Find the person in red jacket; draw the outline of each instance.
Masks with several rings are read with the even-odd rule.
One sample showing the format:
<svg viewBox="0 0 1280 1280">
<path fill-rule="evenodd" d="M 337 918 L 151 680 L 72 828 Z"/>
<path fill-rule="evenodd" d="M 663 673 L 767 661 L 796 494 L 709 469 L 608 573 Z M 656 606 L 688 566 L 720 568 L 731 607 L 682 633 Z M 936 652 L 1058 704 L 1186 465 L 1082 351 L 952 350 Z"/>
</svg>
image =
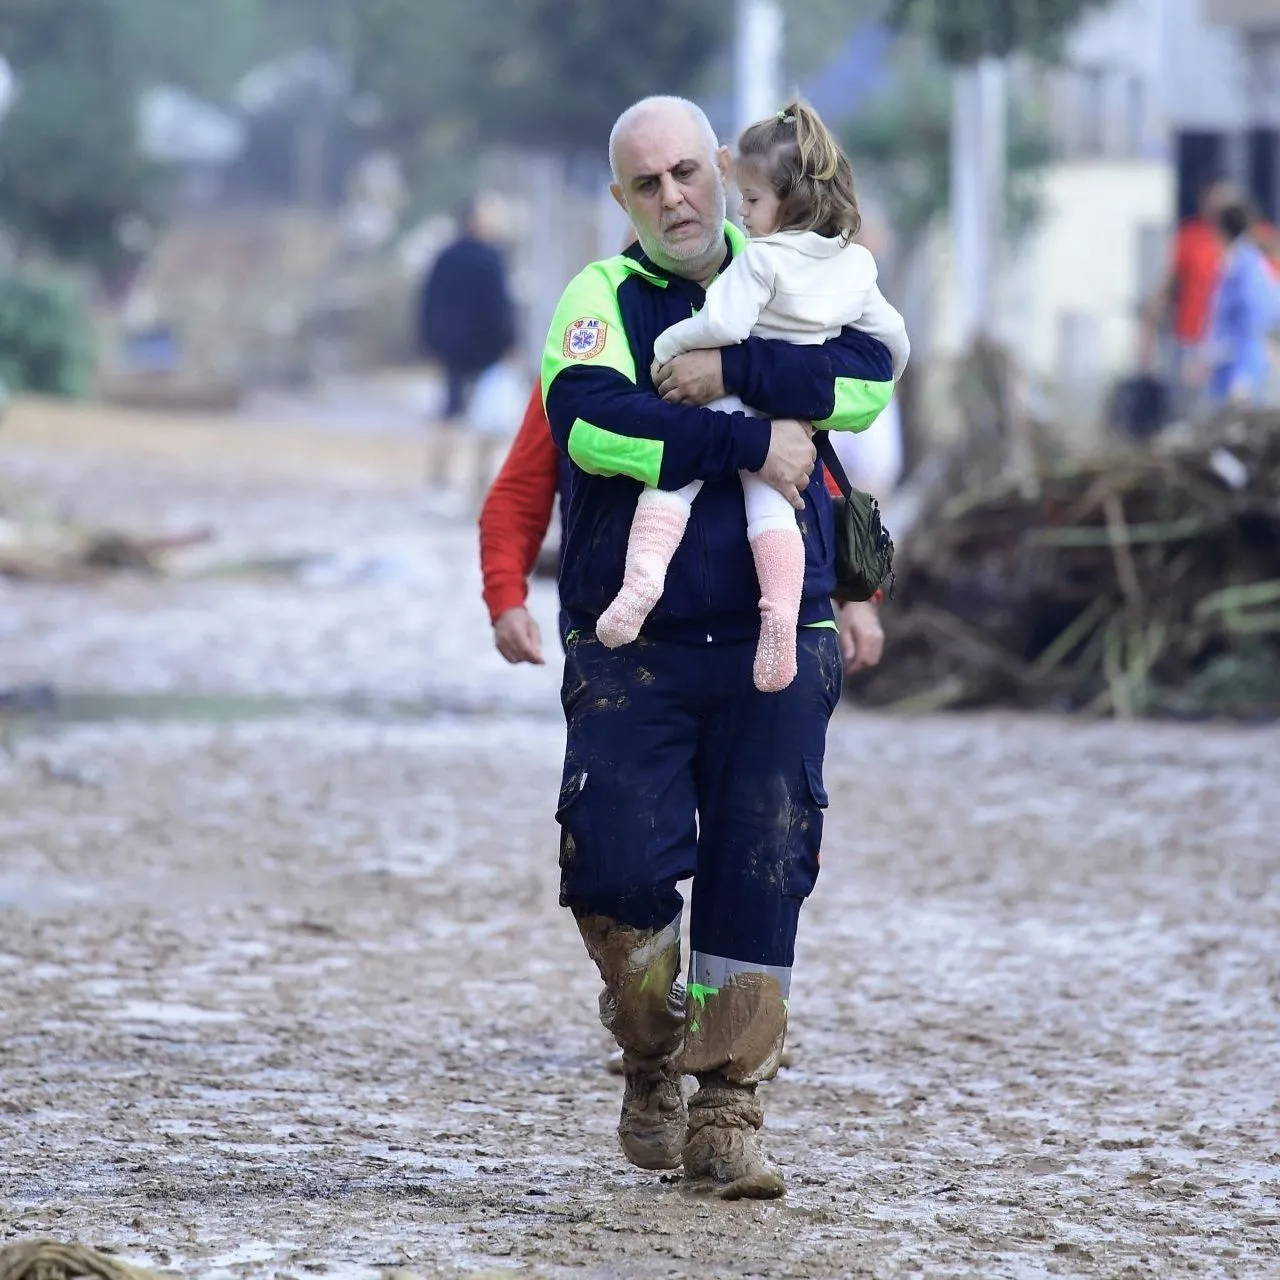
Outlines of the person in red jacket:
<svg viewBox="0 0 1280 1280">
<path fill-rule="evenodd" d="M 483 595 L 493 627 L 495 647 L 509 663 L 544 663 L 539 627 L 527 608 L 528 582 L 549 527 L 558 487 L 560 458 L 544 413 L 540 381 L 534 385 L 520 428 L 483 504 L 479 518 Z"/>
<path fill-rule="evenodd" d="M 535 384 L 513 444 L 485 499 L 479 518 L 483 595 L 493 627 L 495 647 L 509 663 L 545 663 L 539 626 L 527 607 L 528 582 L 549 527 L 557 491 L 561 459 L 544 412 L 540 382 Z M 877 665 L 882 657 L 884 638 L 877 611 L 881 592 L 874 601 L 845 603 L 836 612 L 845 672 L 851 675 Z M 827 485 L 835 497 L 840 493 L 828 473 Z"/>
</svg>

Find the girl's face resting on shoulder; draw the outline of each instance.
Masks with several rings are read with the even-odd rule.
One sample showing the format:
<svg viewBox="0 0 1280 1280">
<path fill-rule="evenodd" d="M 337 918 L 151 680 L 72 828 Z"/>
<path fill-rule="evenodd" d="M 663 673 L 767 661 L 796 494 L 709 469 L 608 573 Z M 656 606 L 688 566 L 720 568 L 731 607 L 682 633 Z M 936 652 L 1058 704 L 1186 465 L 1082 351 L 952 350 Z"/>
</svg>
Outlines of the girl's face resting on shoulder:
<svg viewBox="0 0 1280 1280">
<path fill-rule="evenodd" d="M 750 236 L 755 237 L 771 234 L 777 230 L 780 201 L 769 183 L 756 166 L 739 163 L 736 168 L 736 183 L 741 197 L 740 214 L 745 229 Z"/>
</svg>

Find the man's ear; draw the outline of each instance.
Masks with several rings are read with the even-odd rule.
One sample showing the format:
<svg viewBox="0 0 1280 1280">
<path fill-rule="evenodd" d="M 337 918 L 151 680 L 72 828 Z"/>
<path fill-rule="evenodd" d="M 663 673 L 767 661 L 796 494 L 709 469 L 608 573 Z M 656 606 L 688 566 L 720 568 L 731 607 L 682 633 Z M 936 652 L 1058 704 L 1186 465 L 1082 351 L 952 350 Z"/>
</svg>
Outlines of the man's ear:
<svg viewBox="0 0 1280 1280">
<path fill-rule="evenodd" d="M 616 203 L 625 211 L 629 213 L 622 188 L 617 182 L 612 182 L 610 186 L 609 190 Z"/>
<path fill-rule="evenodd" d="M 716 156 L 717 167 L 726 186 L 732 185 L 733 175 L 732 155 L 728 146 L 722 146 L 717 149 Z"/>
</svg>

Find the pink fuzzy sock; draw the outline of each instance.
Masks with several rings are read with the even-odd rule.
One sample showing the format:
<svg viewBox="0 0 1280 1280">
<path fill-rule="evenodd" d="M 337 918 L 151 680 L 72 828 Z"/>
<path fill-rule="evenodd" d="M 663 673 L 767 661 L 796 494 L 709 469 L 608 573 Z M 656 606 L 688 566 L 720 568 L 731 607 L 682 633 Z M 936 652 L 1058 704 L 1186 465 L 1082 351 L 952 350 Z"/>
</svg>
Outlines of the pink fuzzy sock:
<svg viewBox="0 0 1280 1280">
<path fill-rule="evenodd" d="M 777 692 L 787 687 L 796 676 L 796 639 L 805 568 L 804 544 L 799 528 L 768 529 L 751 538 L 751 545 L 761 591 L 761 628 L 753 669 L 755 687 L 764 692 Z"/>
<path fill-rule="evenodd" d="M 638 500 L 630 532 L 622 587 L 615 598 L 600 616 L 596 628 L 597 637 L 609 649 L 635 641 L 648 615 L 661 596 L 668 567 L 683 537 L 689 516 L 689 506 L 685 501 L 658 490 L 646 490 Z"/>
</svg>

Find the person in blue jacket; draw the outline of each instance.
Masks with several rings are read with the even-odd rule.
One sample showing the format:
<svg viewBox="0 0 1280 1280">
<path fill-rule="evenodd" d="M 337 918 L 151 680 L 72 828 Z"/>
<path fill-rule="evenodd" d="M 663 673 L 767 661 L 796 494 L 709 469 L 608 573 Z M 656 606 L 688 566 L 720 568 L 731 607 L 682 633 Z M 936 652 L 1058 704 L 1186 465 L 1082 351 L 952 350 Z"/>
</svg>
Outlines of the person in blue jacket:
<svg viewBox="0 0 1280 1280">
<path fill-rule="evenodd" d="M 815 886 L 826 796 L 822 777 L 827 724 L 841 693 L 841 655 L 832 612 L 834 517 L 811 437 L 813 429 L 863 429 L 880 413 L 893 391 L 891 356 L 877 339 L 848 328 L 820 346 L 752 338 L 727 348 L 689 352 L 650 375 L 655 338 L 701 307 L 707 286 L 743 246 L 743 236 L 726 218 L 729 157 L 700 108 L 685 100 L 662 97 L 642 100 L 620 115 L 609 138 L 614 196 L 637 228 L 639 243 L 621 255 L 589 265 L 565 289 L 550 327 L 542 368 L 545 407 L 554 438 L 569 460 L 560 582 L 566 654 L 562 696 L 568 735 L 559 801 L 561 892 L 604 982 L 600 1016 L 623 1050 L 625 1086 L 618 1136 L 627 1159 L 645 1169 L 684 1168 L 687 1177 L 710 1181 L 724 1197 L 776 1198 L 786 1188 L 758 1144 L 763 1115 L 755 1087 L 775 1073 L 783 1048 L 800 906 Z M 805 587 L 799 618 L 796 679 L 779 694 L 756 691 L 751 673 L 759 625 L 757 577 L 746 539 L 740 469 L 756 472 L 795 506 L 806 549 Z M 620 588 L 632 518 L 643 485 L 677 489 L 698 478 L 705 483 L 659 600 L 634 644 L 610 651 L 594 635 L 595 621 Z M 679 982 L 682 897 L 677 884 L 692 877 L 688 990 Z M 765 417 L 704 407 L 731 393 Z M 699 1086 L 686 1105 L 681 1079 L 687 1073 Z"/>
<path fill-rule="evenodd" d="M 1218 210 L 1217 226 L 1225 248 L 1223 266 L 1212 308 L 1204 360 L 1208 375 L 1208 398 L 1211 404 L 1257 405 L 1265 398 L 1270 378 L 1269 338 L 1280 326 L 1280 290 L 1266 255 L 1250 233 L 1254 220 L 1247 206 L 1235 201 Z"/>
<path fill-rule="evenodd" d="M 443 418 L 446 424 L 455 424 L 463 418 L 479 375 L 503 358 L 515 342 L 515 316 L 508 286 L 507 269 L 500 251 L 488 235 L 483 202 L 474 197 L 465 204 L 460 215 L 460 236 L 440 252 L 426 278 L 419 297 L 418 320 L 418 343 L 421 354 L 437 359 L 445 372 L 446 396 Z"/>
</svg>

